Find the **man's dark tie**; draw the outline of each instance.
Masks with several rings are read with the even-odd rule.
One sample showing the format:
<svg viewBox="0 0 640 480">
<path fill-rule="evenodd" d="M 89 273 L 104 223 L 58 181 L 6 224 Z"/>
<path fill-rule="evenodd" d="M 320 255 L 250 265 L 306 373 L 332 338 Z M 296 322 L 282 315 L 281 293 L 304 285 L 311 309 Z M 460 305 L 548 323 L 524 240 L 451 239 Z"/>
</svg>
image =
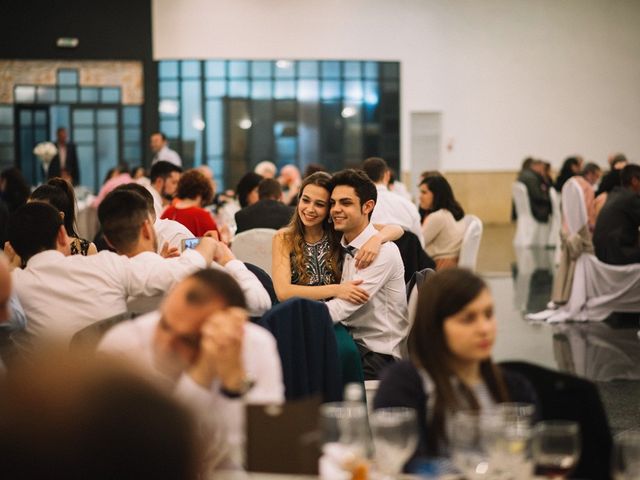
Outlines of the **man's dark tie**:
<svg viewBox="0 0 640 480">
<path fill-rule="evenodd" d="M 342 248 L 345 254 L 345 255 L 349 255 L 352 257 L 356 256 L 355 255 L 356 248 L 352 246 L 348 245 L 347 246 L 343 246 Z"/>
</svg>

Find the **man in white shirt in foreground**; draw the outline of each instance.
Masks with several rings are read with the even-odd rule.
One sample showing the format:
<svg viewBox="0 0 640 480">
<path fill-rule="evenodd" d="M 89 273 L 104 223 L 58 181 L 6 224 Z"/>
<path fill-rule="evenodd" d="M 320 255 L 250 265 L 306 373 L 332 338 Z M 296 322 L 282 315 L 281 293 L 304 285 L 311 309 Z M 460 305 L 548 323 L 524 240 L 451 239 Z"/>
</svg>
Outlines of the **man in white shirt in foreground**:
<svg viewBox="0 0 640 480">
<path fill-rule="evenodd" d="M 378 157 L 370 157 L 363 164 L 363 170 L 375 185 L 377 190 L 377 197 L 374 209 L 371 216 L 371 223 L 376 224 L 395 224 L 400 225 L 403 229 L 416 235 L 422 246 L 424 247 L 424 242 L 419 213 L 418 208 L 411 202 L 405 198 L 389 190 L 388 187 L 391 175 L 391 171 L 384 160 Z"/>
<path fill-rule="evenodd" d="M 106 250 L 90 256 L 70 255 L 70 242 L 58 211 L 47 203 L 33 202 L 20 207 L 10 218 L 8 229 L 9 243 L 26 264 L 26 268 L 13 270 L 12 275 L 15 289 L 27 317 L 27 333 L 34 341 L 51 337 L 62 342 L 69 341 L 77 331 L 98 321 L 127 312 L 127 298 L 131 296 L 152 296 L 161 294 L 187 275 L 212 263 L 219 242 L 211 238 L 205 238 L 196 249 L 186 252 L 178 258 L 164 259 L 155 253 L 155 236 L 143 199 L 142 211 L 130 210 L 120 226 L 134 225 L 134 228 L 124 228 L 129 241 L 137 245 L 131 259 Z M 115 223 L 104 229 L 105 236 L 115 238 L 115 231 L 124 236 Z"/>
<path fill-rule="evenodd" d="M 139 260 L 144 257 L 145 264 L 168 262 L 156 253 L 158 247 L 149 203 L 142 195 L 130 189 L 140 187 L 132 183 L 133 187 L 117 189 L 108 195 L 100 206 L 98 214 L 107 241 L 120 255 L 124 255 L 134 260 Z M 226 270 L 236 279 L 244 293 L 251 316 L 259 317 L 272 306 L 269 295 L 255 275 L 247 269 L 243 262 L 237 260 L 227 246 L 216 240 L 211 267 Z M 141 299 L 129 300 L 129 310 L 136 313 L 144 313 L 157 308 L 161 300 L 159 294 L 151 298 L 144 294 Z M 187 251 L 181 255 L 188 255 Z"/>
<path fill-rule="evenodd" d="M 207 461 L 209 468 L 238 466 L 241 462 L 244 439 L 245 404 L 283 403 L 284 395 L 281 367 L 275 340 L 268 331 L 247 321 L 246 305 L 242 291 L 232 277 L 220 270 L 204 269 L 191 275 L 176 285 L 166 297 L 159 310 L 120 324 L 110 330 L 100 343 L 98 350 L 127 358 L 150 371 L 182 400 L 196 410 L 198 419 L 204 424 L 203 433 L 208 434 Z"/>
<path fill-rule="evenodd" d="M 349 169 L 337 173 L 332 177 L 331 212 L 334 228 L 343 234 L 341 242 L 345 250 L 341 281 L 345 282 L 360 279 L 364 281 L 359 286 L 368 292 L 369 300 L 361 305 L 335 298 L 327 302 L 330 314 L 334 323 L 343 323 L 349 330 L 355 341 L 360 353 L 365 380 L 377 379 L 380 371 L 388 364 L 401 358 L 400 347 L 408 332 L 406 289 L 404 279 L 404 266 L 397 246 L 392 241 L 382 244 L 379 254 L 367 268 L 357 271 L 355 264 L 355 257 L 358 251 L 377 231 L 370 221 L 370 216 L 375 207 L 377 194 L 376 187 L 363 171 Z"/>
</svg>

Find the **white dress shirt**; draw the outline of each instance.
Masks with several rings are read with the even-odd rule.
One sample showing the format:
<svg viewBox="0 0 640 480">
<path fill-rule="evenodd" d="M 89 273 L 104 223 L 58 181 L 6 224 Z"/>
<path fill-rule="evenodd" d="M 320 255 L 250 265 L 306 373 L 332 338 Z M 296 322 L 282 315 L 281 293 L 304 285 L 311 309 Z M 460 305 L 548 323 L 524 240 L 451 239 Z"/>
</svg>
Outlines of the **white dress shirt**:
<svg viewBox="0 0 640 480">
<path fill-rule="evenodd" d="M 245 265 L 242 261 L 235 259 L 228 262 L 224 267 L 214 261 L 210 265 L 211 268 L 223 270 L 235 279 L 243 292 L 247 305 L 247 309 L 251 317 L 260 317 L 272 306 L 270 297 L 262 284 L 258 279 Z M 156 295 L 132 296 L 127 300 L 127 307 L 128 311 L 137 315 L 149 312 L 158 308 L 164 296 L 164 290 Z M 192 249 L 187 249 L 182 255 L 190 251 Z M 158 258 L 162 258 L 155 254 L 151 254 Z"/>
<path fill-rule="evenodd" d="M 399 195 L 389 191 L 387 187 L 380 184 L 376 184 L 377 192 L 377 199 L 370 221 L 374 224 L 395 224 L 400 226 L 404 229 L 411 232 L 417 236 L 422 246 L 424 247 L 424 242 L 419 213 L 417 208 L 413 203 Z"/>
<path fill-rule="evenodd" d="M 18 268 L 12 272 L 14 287 L 27 317 L 27 335 L 36 340 L 52 336 L 62 341 L 69 341 L 75 332 L 97 321 L 127 312 L 126 300 L 130 296 L 151 296 L 163 293 L 179 280 L 191 273 L 207 266 L 204 257 L 194 250 L 173 259 L 165 259 L 152 252 L 144 252 L 130 259 L 108 251 L 102 251 L 95 255 L 85 256 L 77 255 L 65 257 L 60 251 L 48 250 L 31 257 L 24 270 Z"/>
<path fill-rule="evenodd" d="M 181 251 L 181 241 L 184 239 L 194 238 L 194 234 L 189 229 L 179 222 L 168 219 L 160 219 L 158 216 L 154 224 L 154 225 L 158 246 L 158 253 L 161 253 L 162 247 L 165 242 L 169 242 L 169 247 L 174 247 Z"/>
<path fill-rule="evenodd" d="M 219 465 L 230 460 L 233 465 L 240 465 L 245 434 L 245 404 L 279 404 L 284 402 L 284 390 L 281 365 L 275 340 L 268 331 L 252 323 L 246 323 L 243 341 L 242 356 L 247 377 L 255 383 L 244 397 L 236 399 L 229 398 L 220 393 L 220 385 L 217 380 L 208 390 L 195 383 L 188 375 L 182 374 L 176 383 L 162 375 L 155 367 L 153 347 L 153 337 L 161 316 L 160 312 L 155 311 L 131 321 L 127 321 L 113 327 L 100 342 L 98 350 L 116 355 L 130 360 L 151 372 L 166 385 L 170 385 L 177 397 L 196 411 L 198 420 L 224 433 L 222 441 L 214 442 L 213 451 L 229 447 L 230 458 L 222 458 L 218 451 L 217 459 L 209 457 L 209 463 Z"/>
<path fill-rule="evenodd" d="M 170 149 L 166 144 L 162 149 L 155 154 L 152 161 L 152 165 L 159 161 L 166 161 L 176 165 L 182 167 L 182 162 L 180 157 L 178 153 Z"/>
<path fill-rule="evenodd" d="M 349 247 L 354 247 L 353 255 L 345 254 L 343 265 L 341 283 L 362 278 L 363 283 L 358 285 L 368 292 L 370 298 L 365 304 L 359 305 L 336 297 L 326 303 L 334 323 L 340 322 L 349 328 L 353 338 L 371 351 L 401 358 L 400 346 L 408 333 L 407 304 L 403 262 L 397 247 L 393 242 L 387 242 L 382 245 L 379 254 L 371 265 L 364 269 L 356 270 L 354 257 L 357 252 L 377 231 L 370 223 L 362 233 L 349 243 Z M 345 247 L 344 236 L 342 242 Z"/>
<path fill-rule="evenodd" d="M 166 207 L 163 204 L 163 200 L 159 192 L 151 185 L 149 179 L 145 182 L 141 181 L 143 179 L 138 179 L 137 183 L 145 187 L 149 192 L 152 196 L 154 200 L 154 209 L 156 214 L 156 218 L 160 219 Z"/>
</svg>

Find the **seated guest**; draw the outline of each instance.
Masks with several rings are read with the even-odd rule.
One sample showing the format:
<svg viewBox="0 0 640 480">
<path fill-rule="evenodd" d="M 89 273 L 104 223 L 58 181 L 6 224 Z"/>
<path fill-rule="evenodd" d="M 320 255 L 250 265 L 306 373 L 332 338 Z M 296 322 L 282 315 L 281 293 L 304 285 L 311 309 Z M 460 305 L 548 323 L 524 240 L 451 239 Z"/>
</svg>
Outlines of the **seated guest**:
<svg viewBox="0 0 640 480">
<path fill-rule="evenodd" d="M 157 253 L 164 257 L 178 256 L 182 248 L 182 241 L 189 239 L 194 237 L 193 233 L 180 223 L 173 220 L 156 218 L 156 211 L 153 197 L 147 188 L 137 183 L 131 183 L 119 186 L 116 190 L 126 190 L 135 192 L 144 198 L 149 208 L 149 214 L 154 222 L 153 225 L 157 239 L 158 249 Z M 169 162 L 157 162 L 154 166 L 164 163 Z"/>
<path fill-rule="evenodd" d="M 236 194 L 240 207 L 243 208 L 255 204 L 259 199 L 258 188 L 259 184 L 263 178 L 267 178 L 253 172 L 249 172 L 241 178 L 236 187 Z"/>
<path fill-rule="evenodd" d="M 485 410 L 501 402 L 515 402 L 536 403 L 536 397 L 532 388 L 524 378 L 500 368 L 492 362 L 491 355 L 496 336 L 496 322 L 492 297 L 484 281 L 469 271 L 460 269 L 448 269 L 428 277 L 420 288 L 415 320 L 409 336 L 410 361 L 396 363 L 383 372 L 381 382 L 374 401 L 374 408 L 397 407 L 410 407 L 417 411 L 419 439 L 416 455 L 433 457 L 447 455 L 447 420 L 458 410 Z"/>
<path fill-rule="evenodd" d="M 266 160 L 258 163 L 254 168 L 254 172 L 264 178 L 275 178 L 277 170 L 276 165 L 270 161 Z"/>
<path fill-rule="evenodd" d="M 0 380 L 0 460 L 3 465 L 2 477 L 6 479 L 35 479 L 42 478 L 110 480 L 135 480 L 146 478 L 161 480 L 199 479 L 202 461 L 195 420 L 188 410 L 146 379 L 117 363 L 102 358 L 98 361 L 47 351 L 32 361 L 12 366 L 12 374 Z"/>
<path fill-rule="evenodd" d="M 172 163 L 165 161 L 158 161 L 151 167 L 149 181 L 149 185 L 144 185 L 153 197 L 154 202 L 155 214 L 157 218 L 161 217 L 164 210 L 174 197 L 176 193 L 179 180 L 182 173 L 182 168 Z"/>
<path fill-rule="evenodd" d="M 14 250 L 26 263 L 25 269 L 14 269 L 12 273 L 14 286 L 27 317 L 27 334 L 35 340 L 54 338 L 67 342 L 75 332 L 100 320 L 127 312 L 126 300 L 130 296 L 153 296 L 165 292 L 177 281 L 190 273 L 211 264 L 219 242 L 207 237 L 195 248 L 174 259 L 164 259 L 156 254 L 155 235 L 144 200 L 136 194 L 140 201 L 130 204 L 126 215 L 114 222 L 104 222 L 105 237 L 115 245 L 126 246 L 133 259 L 107 251 L 90 256 L 70 255 L 70 242 L 58 211 L 50 205 L 39 202 L 30 203 L 17 210 L 9 220 L 9 241 Z"/>
<path fill-rule="evenodd" d="M 279 182 L 274 179 L 262 179 L 258 186 L 258 191 L 259 201 L 240 210 L 235 214 L 235 218 L 237 227 L 236 233 L 238 233 L 255 228 L 265 228 L 278 229 L 288 224 L 295 209 L 282 203 L 282 190 Z"/>
<path fill-rule="evenodd" d="M 233 278 L 221 271 L 206 269 L 197 272 L 183 280 L 168 294 L 159 310 L 116 326 L 109 331 L 98 347 L 100 351 L 129 359 L 148 370 L 173 389 L 176 395 L 195 409 L 199 420 L 204 423 L 204 431 L 212 422 L 221 424 L 230 451 L 228 457 L 211 459 L 212 467 L 238 465 L 244 433 L 244 408 L 246 404 L 283 403 L 284 397 L 281 367 L 275 340 L 266 330 L 247 321 L 246 304 L 242 291 Z"/>
<path fill-rule="evenodd" d="M 285 205 L 294 206 L 297 204 L 297 199 L 302 179 L 300 171 L 294 164 L 288 164 L 281 167 L 279 176 L 277 180 L 281 184 L 283 193 L 282 197 L 282 201 Z"/>
<path fill-rule="evenodd" d="M 426 215 L 422 225 L 422 229 L 425 241 L 425 251 L 435 261 L 437 270 L 457 266 L 458 259 L 466 227 L 462 220 L 464 216 L 464 211 L 455 198 L 452 190 L 447 180 L 442 176 L 431 176 L 423 179 L 419 186 L 420 190 L 420 207 L 426 211 Z"/>
<path fill-rule="evenodd" d="M 110 192 L 120 185 L 133 182 L 132 178 L 130 175 L 129 166 L 125 163 L 121 163 L 114 171 L 110 179 L 108 176 L 97 196 L 93 201 L 92 206 L 97 209 L 102 201 L 106 196 Z"/>
<path fill-rule="evenodd" d="M 340 298 L 335 298 L 327 302 L 332 321 L 344 324 L 352 335 L 360 352 L 365 380 L 376 379 L 380 370 L 400 357 L 401 344 L 408 331 L 406 291 L 403 262 L 397 246 L 391 241 L 382 245 L 378 255 L 367 268 L 359 270 L 356 266 L 356 256 L 368 240 L 377 234 L 377 230 L 370 222 L 371 213 L 374 209 L 377 196 L 376 187 L 363 171 L 349 169 L 336 173 L 332 179 L 331 207 L 330 212 L 335 230 L 342 233 L 341 244 L 346 252 L 342 267 L 341 282 L 362 281 L 358 286 L 368 294 L 368 300 L 363 305 Z"/>
<path fill-rule="evenodd" d="M 582 168 L 583 161 L 582 157 L 578 156 L 573 156 L 566 158 L 562 166 L 555 183 L 554 188 L 560 193 L 564 184 L 568 179 L 574 176 L 579 174 Z"/>
<path fill-rule="evenodd" d="M 117 253 L 131 258 L 144 260 L 147 264 L 163 262 L 163 258 L 155 253 L 158 249 L 154 227 L 149 232 L 146 227 L 151 226 L 152 219 L 149 215 L 149 204 L 143 197 L 133 191 L 114 191 L 105 200 L 105 204 L 98 210 L 99 219 L 103 226 L 107 241 L 113 246 Z M 271 307 L 270 297 L 258 279 L 247 268 L 241 261 L 237 260 L 228 247 L 221 242 L 216 241 L 213 253 L 213 268 L 227 270 L 239 283 L 244 292 L 248 306 L 253 316 L 260 316 Z M 156 307 L 160 300 L 162 291 L 152 296 L 147 294 L 129 295 L 133 297 L 144 297 L 136 304 Z M 139 224 L 130 220 L 135 211 L 139 222 L 146 214 L 146 220 L 141 233 Z M 136 313 L 147 312 L 150 308 L 130 310 Z M 166 261 L 175 262 L 175 258 Z M 182 257 L 189 252 L 184 251 Z M 150 301 L 142 302 L 143 298 Z M 173 275 L 180 275 L 179 271 Z"/>
<path fill-rule="evenodd" d="M 593 235 L 593 242 L 597 258 L 606 263 L 616 265 L 624 265 L 640 262 L 639 228 L 640 224 L 640 165 L 630 164 L 622 168 L 621 175 L 622 186 L 616 187 L 608 194 L 608 198 L 597 218 Z"/>
<path fill-rule="evenodd" d="M 400 226 L 405 230 L 412 232 L 419 240 L 421 245 L 424 247 L 423 233 L 421 228 L 420 215 L 416 206 L 408 200 L 395 193 L 391 192 L 388 188 L 391 176 L 391 171 L 384 159 L 376 157 L 370 157 L 363 164 L 363 170 L 376 186 L 377 192 L 377 198 L 374 210 L 371 216 L 371 222 L 375 224 L 396 224 Z"/>
<path fill-rule="evenodd" d="M 594 229 L 597 215 L 596 209 L 595 186 L 601 176 L 601 169 L 597 164 L 589 162 L 585 166 L 581 173 L 572 177 L 579 185 L 583 193 L 588 221 L 588 227 L 591 232 Z"/>
<path fill-rule="evenodd" d="M 202 237 L 207 231 L 219 231 L 211 213 L 202 208 L 210 203 L 213 196 L 213 191 L 209 181 L 199 170 L 189 170 L 182 175 L 179 180 L 176 194 L 177 200 L 171 206 L 167 207 L 161 217 L 163 219 L 169 219 L 177 221 L 181 223 L 197 237 Z"/>
<path fill-rule="evenodd" d="M 523 163 L 523 167 L 519 175 L 517 180 L 525 185 L 527 189 L 532 215 L 538 222 L 547 223 L 552 210 L 548 184 L 546 183 L 545 172 L 545 164 L 542 160 L 528 159 Z"/>
<path fill-rule="evenodd" d="M 86 239 L 80 238 L 76 230 L 76 204 L 74 191 L 71 184 L 61 178 L 51 178 L 46 184 L 39 187 L 31 194 L 30 201 L 42 201 L 48 203 L 53 206 L 63 215 L 64 225 L 71 242 L 71 255 L 80 254 L 85 256 L 97 253 L 96 245 Z"/>
<path fill-rule="evenodd" d="M 18 208 L 26 203 L 30 193 L 30 188 L 21 172 L 19 168 L 15 167 L 11 167 L 0 172 L 0 198 L 4 203 L 8 209 L 9 213 L 13 212 Z"/>
<path fill-rule="evenodd" d="M 608 193 L 616 187 L 621 185 L 621 171 L 628 163 L 626 156 L 621 153 L 609 156 L 608 161 L 611 169 L 602 178 L 597 191 L 596 196 L 599 196 L 604 193 Z"/>
<path fill-rule="evenodd" d="M 9 338 L 15 333 L 23 331 L 26 326 L 26 317 L 13 288 L 10 273 L 10 266 L 6 256 L 0 252 L 0 375 L 4 372 L 5 368 L 4 363 L 11 354 L 12 344 Z"/>
</svg>

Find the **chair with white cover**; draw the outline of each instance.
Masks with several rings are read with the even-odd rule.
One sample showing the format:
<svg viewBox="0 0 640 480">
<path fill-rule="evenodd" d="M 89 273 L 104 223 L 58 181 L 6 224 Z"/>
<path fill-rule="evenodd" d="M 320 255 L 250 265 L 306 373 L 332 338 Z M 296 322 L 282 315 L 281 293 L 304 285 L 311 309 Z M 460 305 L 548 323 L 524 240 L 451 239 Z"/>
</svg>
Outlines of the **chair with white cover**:
<svg viewBox="0 0 640 480">
<path fill-rule="evenodd" d="M 553 323 L 570 320 L 579 321 L 602 321 L 614 312 L 640 312 L 640 264 L 622 265 L 612 265 L 601 262 L 594 254 L 582 252 L 576 259 L 570 296 L 567 304 L 556 310 L 546 310 L 526 317 L 533 320 L 546 320 Z M 583 193 L 579 186 L 570 180 L 562 190 L 563 216 L 570 236 L 576 235 L 584 228 L 588 228 L 588 220 Z"/>
<path fill-rule="evenodd" d="M 478 255 L 483 231 L 483 223 L 476 215 L 466 214 L 462 221 L 466 224 L 465 231 L 459 256 L 458 263 L 458 267 L 467 268 L 473 271 L 476 269 Z"/>
<path fill-rule="evenodd" d="M 265 228 L 255 228 L 240 233 L 235 236 L 231 246 L 231 250 L 238 259 L 244 262 L 253 264 L 261 268 L 271 276 L 272 274 L 272 239 L 277 230 Z"/>
<path fill-rule="evenodd" d="M 558 247 L 560 243 L 560 230 L 562 225 L 561 204 L 559 195 L 552 186 L 549 190 L 549 194 L 551 202 L 552 210 L 549 220 L 549 235 L 547 244 L 554 247 Z"/>
<path fill-rule="evenodd" d="M 515 247 L 547 246 L 549 239 L 549 223 L 542 223 L 537 221 L 533 216 L 526 186 L 524 183 L 516 181 L 512 186 L 512 195 L 517 215 L 516 233 L 514 237 L 513 243 Z"/>
</svg>

